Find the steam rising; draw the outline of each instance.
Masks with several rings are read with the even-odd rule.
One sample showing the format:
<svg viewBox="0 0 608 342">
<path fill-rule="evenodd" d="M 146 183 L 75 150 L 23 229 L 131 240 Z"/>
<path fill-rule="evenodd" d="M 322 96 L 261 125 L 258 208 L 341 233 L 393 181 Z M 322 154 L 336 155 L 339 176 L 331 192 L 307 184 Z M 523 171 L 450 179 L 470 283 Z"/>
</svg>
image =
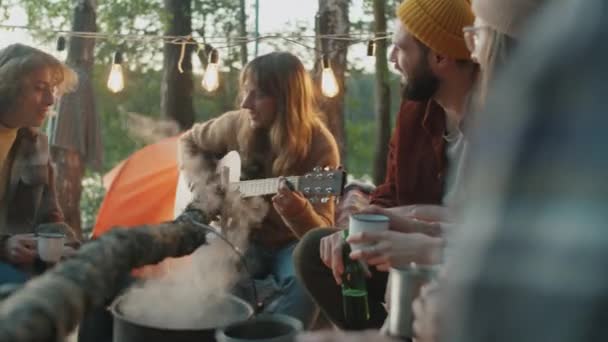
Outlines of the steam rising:
<svg viewBox="0 0 608 342">
<path fill-rule="evenodd" d="M 125 296 L 120 308 L 123 314 L 131 320 L 145 325 L 173 329 L 201 329 L 220 326 L 235 321 L 247 318 L 247 313 L 240 307 L 225 301 L 221 295 L 227 292 L 238 279 L 235 254 L 221 239 L 213 239 L 209 245 L 202 246 L 190 256 L 182 258 L 165 260 L 161 265 L 162 270 L 166 272 L 158 278 L 147 280 L 143 285 L 131 288 Z"/>
<path fill-rule="evenodd" d="M 237 253 L 225 242 L 209 233 L 209 244 L 201 246 L 192 255 L 182 258 L 165 260 L 157 266 L 157 275 L 141 285 L 133 286 L 125 295 L 119 309 L 129 319 L 144 325 L 176 329 L 201 329 L 219 326 L 248 318 L 242 307 L 226 300 L 222 295 L 228 293 L 239 279 L 246 276 Z M 222 234 L 241 251 L 246 251 L 249 232 L 251 228 L 261 223 L 268 209 L 268 204 L 261 198 L 241 199 L 237 191 L 221 195 L 218 191 L 217 177 L 207 172 L 209 164 L 197 157 L 187 161 L 182 160 L 182 166 L 187 179 L 191 180 L 192 187 L 195 194 L 193 205 L 207 213 L 218 213 L 221 218 Z"/>
<path fill-rule="evenodd" d="M 127 128 L 130 136 L 146 144 L 154 143 L 165 138 L 177 135 L 179 132 L 179 127 L 176 121 L 170 120 L 163 120 L 157 119 L 134 112 L 126 112 L 124 109 L 120 108 L 121 115 L 127 116 Z"/>
</svg>

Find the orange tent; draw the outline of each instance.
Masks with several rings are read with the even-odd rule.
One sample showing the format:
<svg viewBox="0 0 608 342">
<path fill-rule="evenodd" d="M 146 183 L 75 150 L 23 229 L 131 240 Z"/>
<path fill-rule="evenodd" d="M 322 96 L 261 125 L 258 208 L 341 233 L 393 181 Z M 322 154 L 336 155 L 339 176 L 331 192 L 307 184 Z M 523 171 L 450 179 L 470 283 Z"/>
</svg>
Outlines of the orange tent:
<svg viewBox="0 0 608 342">
<path fill-rule="evenodd" d="M 99 211 L 93 233 L 94 238 L 106 232 L 114 226 L 133 226 L 145 224 L 156 224 L 173 219 L 175 197 L 178 177 L 177 156 L 177 137 L 170 137 L 145 147 L 133 154 L 114 168 L 103 177 L 104 186 L 107 192 Z"/>
</svg>

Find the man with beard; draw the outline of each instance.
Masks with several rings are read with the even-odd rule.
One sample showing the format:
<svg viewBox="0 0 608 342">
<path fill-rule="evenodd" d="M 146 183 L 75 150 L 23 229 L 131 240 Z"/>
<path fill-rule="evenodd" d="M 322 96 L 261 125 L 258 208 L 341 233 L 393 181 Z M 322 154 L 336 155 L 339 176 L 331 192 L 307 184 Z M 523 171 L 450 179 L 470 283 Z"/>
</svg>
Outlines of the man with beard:
<svg viewBox="0 0 608 342">
<path fill-rule="evenodd" d="M 400 262 L 410 262 L 412 258 L 395 258 L 395 251 L 412 245 L 412 236 L 421 253 L 415 253 L 416 261 L 434 263 L 438 261 L 437 255 L 423 253 L 440 249 L 441 239 L 424 234 L 438 234 L 438 224 L 434 222 L 427 223 L 410 217 L 416 210 L 416 204 L 440 204 L 452 186 L 444 190 L 446 150 L 459 146 L 461 135 L 459 127 L 464 114 L 468 94 L 475 79 L 477 67 L 470 59 L 461 29 L 473 24 L 474 18 L 468 0 L 410 0 L 402 2 L 397 11 L 398 18 L 393 41 L 394 45 L 390 59 L 403 77 L 405 84 L 402 95 L 404 100 L 397 121 L 397 125 L 391 141 L 385 182 L 372 193 L 371 206 L 362 211 L 381 213 L 391 217 L 390 231 L 384 237 L 390 248 L 363 253 L 362 260 L 376 259 L 368 264 L 384 271 Z M 342 259 L 343 233 L 334 229 L 321 228 L 305 234 L 294 253 L 296 273 L 313 298 L 332 322 L 341 328 L 345 327 L 340 289 L 341 279 L 344 268 Z M 379 328 L 387 317 L 383 304 L 388 273 L 371 268 L 372 274 L 367 283 L 370 318 L 367 328 Z"/>
</svg>

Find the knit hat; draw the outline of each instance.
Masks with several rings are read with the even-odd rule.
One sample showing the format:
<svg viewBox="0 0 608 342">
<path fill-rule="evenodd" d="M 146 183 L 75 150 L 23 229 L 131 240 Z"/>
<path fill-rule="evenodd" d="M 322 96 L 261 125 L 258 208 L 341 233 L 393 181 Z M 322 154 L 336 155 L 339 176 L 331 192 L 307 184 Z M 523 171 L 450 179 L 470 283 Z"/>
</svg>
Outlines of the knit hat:
<svg viewBox="0 0 608 342">
<path fill-rule="evenodd" d="M 438 53 L 443 54 L 455 59 L 470 59 L 470 53 L 466 46 L 463 31 L 464 27 L 473 25 L 475 18 L 470 5 L 470 0 L 404 0 L 397 9 L 397 16 L 411 34 L 434 51 Z"/>
<path fill-rule="evenodd" d="M 507 35 L 513 38 L 518 38 L 523 25 L 528 18 L 531 17 L 542 4 L 544 0 L 474 0 L 472 5 L 474 13 L 491 27 L 499 32 Z"/>
</svg>

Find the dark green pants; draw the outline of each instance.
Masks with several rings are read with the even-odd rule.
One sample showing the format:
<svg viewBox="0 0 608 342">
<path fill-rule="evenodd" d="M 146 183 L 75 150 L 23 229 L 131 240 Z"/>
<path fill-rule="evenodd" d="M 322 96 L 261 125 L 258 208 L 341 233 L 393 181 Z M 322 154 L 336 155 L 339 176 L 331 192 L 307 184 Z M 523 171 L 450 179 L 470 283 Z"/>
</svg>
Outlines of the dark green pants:
<svg viewBox="0 0 608 342">
<path fill-rule="evenodd" d="M 319 306 L 324 314 L 337 326 L 344 329 L 344 318 L 342 306 L 342 298 L 340 286 L 336 284 L 331 269 L 326 266 L 320 258 L 319 244 L 321 239 L 339 230 L 327 228 L 319 228 L 309 232 L 299 242 L 294 252 L 294 263 L 297 276 L 303 284 L 313 299 Z M 389 273 L 372 270 L 372 277 L 368 279 L 367 283 L 370 318 L 368 328 L 380 328 L 387 316 L 386 311 L 382 305 Z"/>
</svg>

